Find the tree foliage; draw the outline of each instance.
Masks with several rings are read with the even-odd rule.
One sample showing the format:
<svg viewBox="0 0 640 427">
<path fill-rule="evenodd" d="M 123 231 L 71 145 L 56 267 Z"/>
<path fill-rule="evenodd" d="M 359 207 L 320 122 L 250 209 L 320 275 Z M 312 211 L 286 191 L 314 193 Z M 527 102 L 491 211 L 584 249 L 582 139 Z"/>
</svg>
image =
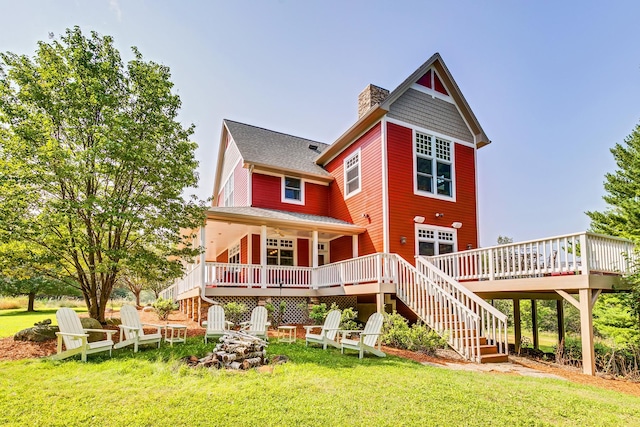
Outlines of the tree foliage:
<svg viewBox="0 0 640 427">
<path fill-rule="evenodd" d="M 195 143 L 188 141 L 194 127 L 183 127 L 177 119 L 181 101 L 172 91 L 169 68 L 144 60 L 136 47 L 132 48 L 134 58 L 125 65 L 111 38 L 93 32 L 86 38 L 78 27 L 69 30 L 58 40 L 39 42 L 34 57 L 0 53 L 0 244 L 24 244 L 20 264 L 29 266 L 37 275 L 71 283 L 82 292 L 91 317 L 104 321 L 105 308 L 123 265 L 139 259 L 160 258 L 179 269 L 178 260 L 167 256 L 194 255 L 197 251 L 187 245 L 179 230 L 196 228 L 202 220 L 202 206 L 193 199 L 185 201 L 182 196 L 184 189 L 197 185 Z"/>
<path fill-rule="evenodd" d="M 632 133 L 626 137 L 622 144 L 617 144 L 611 149 L 617 168 L 613 173 L 606 173 L 604 187 L 606 194 L 603 198 L 607 205 L 606 211 L 601 212 L 595 211 L 585 212 L 591 218 L 591 229 L 599 233 L 626 238 L 640 245 L 640 125 L 636 125 Z M 624 298 L 619 302 L 628 304 L 636 315 L 635 327 L 637 330 L 640 317 L 640 273 L 637 273 L 625 279 L 632 285 L 632 298 Z M 636 265 L 636 270 L 640 271 L 640 265 Z M 640 259 L 637 255 L 635 259 Z"/>
</svg>

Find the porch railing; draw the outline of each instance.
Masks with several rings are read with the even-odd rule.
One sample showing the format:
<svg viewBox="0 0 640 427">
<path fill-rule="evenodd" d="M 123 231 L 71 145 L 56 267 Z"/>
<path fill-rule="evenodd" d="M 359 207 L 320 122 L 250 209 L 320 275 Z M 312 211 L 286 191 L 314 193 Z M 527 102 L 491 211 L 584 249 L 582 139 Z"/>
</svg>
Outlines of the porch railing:
<svg viewBox="0 0 640 427">
<path fill-rule="evenodd" d="M 430 257 L 425 257 L 438 268 L 456 280 L 470 281 L 475 280 L 492 280 L 537 277 L 572 274 L 625 274 L 630 272 L 633 266 L 634 244 L 629 240 L 583 232 L 542 239 L 496 246 Z"/>
</svg>

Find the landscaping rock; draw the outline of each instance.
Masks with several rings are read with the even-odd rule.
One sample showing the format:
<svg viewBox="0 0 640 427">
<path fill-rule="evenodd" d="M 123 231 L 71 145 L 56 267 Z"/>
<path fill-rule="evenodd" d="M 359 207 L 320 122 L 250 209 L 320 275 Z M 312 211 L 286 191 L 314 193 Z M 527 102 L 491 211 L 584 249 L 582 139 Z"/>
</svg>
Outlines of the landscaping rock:
<svg viewBox="0 0 640 427">
<path fill-rule="evenodd" d="M 51 326 L 51 319 L 46 319 L 42 321 L 34 324 L 34 327 L 25 329 L 18 332 L 14 335 L 14 340 L 18 341 L 45 342 L 50 340 L 57 339 L 55 334 L 60 329 L 56 326 Z"/>
<path fill-rule="evenodd" d="M 142 311 L 147 312 L 152 312 L 156 310 L 151 306 L 145 306 L 142 310 Z"/>
<path fill-rule="evenodd" d="M 83 329 L 104 329 L 98 320 L 91 318 L 80 318 Z M 103 332 L 89 332 L 88 342 L 94 342 L 104 340 L 105 336 Z"/>
</svg>

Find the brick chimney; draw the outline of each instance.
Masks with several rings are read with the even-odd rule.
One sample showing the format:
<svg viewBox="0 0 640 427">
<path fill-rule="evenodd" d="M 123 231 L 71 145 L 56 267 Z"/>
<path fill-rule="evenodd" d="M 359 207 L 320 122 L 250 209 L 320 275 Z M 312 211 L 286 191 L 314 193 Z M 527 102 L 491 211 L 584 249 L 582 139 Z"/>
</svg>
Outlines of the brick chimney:
<svg viewBox="0 0 640 427">
<path fill-rule="evenodd" d="M 367 113 L 370 108 L 382 102 L 390 92 L 387 90 L 369 83 L 369 85 L 359 94 L 358 101 L 358 118 L 360 118 Z"/>
</svg>

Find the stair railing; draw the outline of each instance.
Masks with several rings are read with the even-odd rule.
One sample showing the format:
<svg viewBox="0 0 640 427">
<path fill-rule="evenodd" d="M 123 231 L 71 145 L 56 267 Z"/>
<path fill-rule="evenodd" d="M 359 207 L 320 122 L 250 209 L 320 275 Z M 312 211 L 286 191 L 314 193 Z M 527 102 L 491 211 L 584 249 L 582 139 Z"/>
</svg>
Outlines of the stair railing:
<svg viewBox="0 0 640 427">
<path fill-rule="evenodd" d="M 487 338 L 488 342 L 496 345 L 500 353 L 507 353 L 507 316 L 498 310 L 486 301 L 462 285 L 424 257 L 416 257 L 416 268 L 431 281 L 435 282 L 448 293 L 461 303 L 480 318 L 480 328 L 479 333 Z"/>
</svg>

